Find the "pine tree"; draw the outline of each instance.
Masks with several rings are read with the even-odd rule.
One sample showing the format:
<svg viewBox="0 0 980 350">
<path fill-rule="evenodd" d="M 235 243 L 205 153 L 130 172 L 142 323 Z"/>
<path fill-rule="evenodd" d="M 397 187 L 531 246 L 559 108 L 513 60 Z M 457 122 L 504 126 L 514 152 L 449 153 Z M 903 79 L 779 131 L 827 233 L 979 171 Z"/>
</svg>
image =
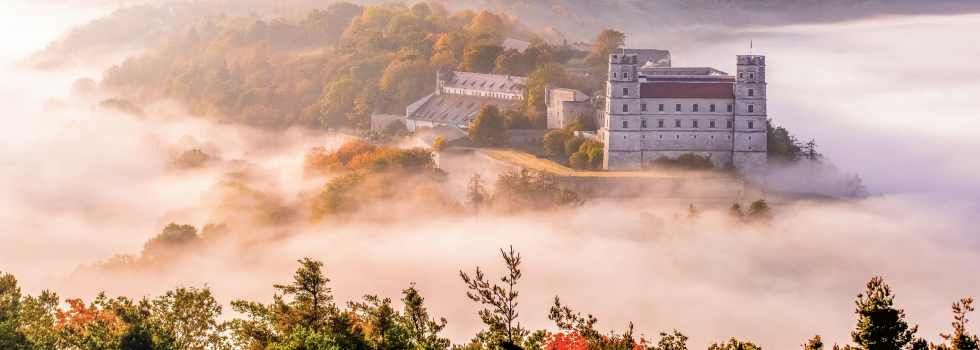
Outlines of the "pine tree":
<svg viewBox="0 0 980 350">
<path fill-rule="evenodd" d="M 473 206 L 474 212 L 478 214 L 479 208 L 483 203 L 488 196 L 488 194 L 484 188 L 481 183 L 483 182 L 479 173 L 474 173 L 474 175 L 471 179 L 467 186 L 467 198 Z"/>
<path fill-rule="evenodd" d="M 738 221 L 743 221 L 745 218 L 740 205 L 737 203 L 735 203 L 730 207 L 728 212 L 729 216 Z"/>
<path fill-rule="evenodd" d="M 748 213 L 748 220 L 752 222 L 763 223 L 768 223 L 772 221 L 772 216 L 771 211 L 764 199 L 759 199 L 751 204 Z"/>
<path fill-rule="evenodd" d="M 446 326 L 447 320 L 441 317 L 438 323 L 434 317 L 430 317 L 424 305 L 424 299 L 420 295 L 414 284 L 408 289 L 403 290 L 404 297 L 401 299 L 405 305 L 403 316 L 404 327 L 407 329 L 410 340 L 417 349 L 436 350 L 449 348 L 451 343 L 449 339 L 438 337 L 438 333 L 442 331 Z"/>
<path fill-rule="evenodd" d="M 917 330 L 917 326 L 910 328 L 904 319 L 905 315 L 903 310 L 894 308 L 893 296 L 889 286 L 885 285 L 881 277 L 875 277 L 867 285 L 867 291 L 862 294 L 858 294 L 857 307 L 855 311 L 859 317 L 856 330 L 851 333 L 854 342 L 863 350 L 900 350 L 912 341 Z"/>
<path fill-rule="evenodd" d="M 331 288 L 326 287 L 326 283 L 331 281 L 322 273 L 323 262 L 306 258 L 297 261 L 303 265 L 296 270 L 293 283 L 288 285 L 273 285 L 285 295 L 293 295 L 293 301 L 289 304 L 299 317 L 302 325 L 314 330 L 322 328 L 331 315 L 335 314 L 336 310 L 331 293 Z"/>
<path fill-rule="evenodd" d="M 980 338 L 975 335 L 970 335 L 966 330 L 965 326 L 968 321 L 966 314 L 975 310 L 972 306 L 973 298 L 967 298 L 953 304 L 952 307 L 954 314 L 954 321 L 952 324 L 955 332 L 951 334 L 940 334 L 945 340 L 949 341 L 949 345 L 942 344 L 936 347 L 937 350 L 977 350 L 980 346 Z"/>
<path fill-rule="evenodd" d="M 503 286 L 491 285 L 482 272 L 478 267 L 473 279 L 460 270 L 460 275 L 463 280 L 473 292 L 467 292 L 467 296 L 474 301 L 493 306 L 493 311 L 486 309 L 479 311 L 482 320 L 490 328 L 489 332 L 482 332 L 476 337 L 495 343 L 504 348 L 519 346 L 530 332 L 520 326 L 516 320 L 519 314 L 516 310 L 518 304 L 516 300 L 519 294 L 514 288 L 521 275 L 519 267 L 521 260 L 520 254 L 515 252 L 511 246 L 510 251 L 506 252 L 501 248 L 501 253 L 507 266 L 509 273 L 500 280 L 506 284 Z"/>
<path fill-rule="evenodd" d="M 824 346 L 824 344 L 821 339 L 820 335 L 815 335 L 815 337 L 809 340 L 808 343 L 802 345 L 802 347 L 806 350 L 823 350 Z"/>
</svg>

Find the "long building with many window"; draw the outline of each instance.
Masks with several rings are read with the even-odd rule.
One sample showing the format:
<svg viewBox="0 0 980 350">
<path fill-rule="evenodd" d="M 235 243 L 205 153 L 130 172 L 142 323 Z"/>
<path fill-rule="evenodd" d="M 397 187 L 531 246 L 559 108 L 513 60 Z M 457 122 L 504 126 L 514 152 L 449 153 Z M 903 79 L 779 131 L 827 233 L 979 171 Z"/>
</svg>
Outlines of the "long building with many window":
<svg viewBox="0 0 980 350">
<path fill-rule="evenodd" d="M 675 158 L 686 153 L 709 156 L 717 168 L 731 164 L 744 174 L 750 176 L 764 176 L 767 164 L 766 144 L 766 96 L 765 57 L 758 55 L 737 55 L 735 77 L 717 69 L 702 67 L 686 68 L 641 66 L 636 55 L 612 54 L 610 58 L 609 75 L 606 92 L 606 108 L 597 115 L 599 128 L 598 135 L 605 145 L 604 168 L 608 170 L 636 170 L 661 157 Z"/>
</svg>

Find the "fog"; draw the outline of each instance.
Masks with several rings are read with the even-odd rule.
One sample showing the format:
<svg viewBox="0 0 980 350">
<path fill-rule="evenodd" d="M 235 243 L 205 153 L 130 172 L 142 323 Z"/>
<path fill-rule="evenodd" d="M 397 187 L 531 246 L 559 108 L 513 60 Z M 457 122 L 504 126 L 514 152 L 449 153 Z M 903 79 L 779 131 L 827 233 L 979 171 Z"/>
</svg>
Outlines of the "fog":
<svg viewBox="0 0 980 350">
<path fill-rule="evenodd" d="M 980 141 L 970 133 L 980 125 L 970 102 L 980 94 L 980 68 L 970 61 L 980 53 L 980 14 L 876 18 L 844 23 L 743 28 L 690 28 L 691 42 L 628 32 L 630 45 L 671 49 L 675 66 L 710 66 L 731 72 L 736 54 L 746 53 L 751 38 L 755 53 L 768 55 L 769 116 L 803 140 L 816 139 L 824 153 L 843 171 L 860 174 L 876 196 L 859 202 L 778 204 L 772 228 L 730 225 L 723 216 L 728 203 L 696 203 L 705 213 L 698 222 L 670 220 L 690 202 L 592 200 L 577 211 L 533 216 L 432 217 L 401 207 L 366 208 L 368 218 L 390 215 L 398 220 L 333 221 L 319 224 L 296 223 L 276 228 L 238 232 L 231 239 L 164 269 L 139 275 L 86 273 L 77 267 L 107 260 L 118 254 L 138 254 L 144 242 L 172 221 L 200 228 L 216 215 L 208 190 L 229 171 L 242 171 L 235 159 L 248 161 L 249 185 L 291 206 L 325 181 L 301 177 L 302 155 L 312 146 L 336 147 L 338 139 L 296 129 L 275 133 L 212 123 L 186 114 L 180 105 L 163 100 L 146 107 L 147 118 L 90 109 L 92 102 L 69 96 L 69 86 L 80 77 L 99 78 L 101 71 L 39 72 L 8 68 L 0 71 L 1 120 L 0 137 L 0 270 L 16 275 L 27 294 L 50 288 L 63 297 L 90 300 L 102 289 L 110 295 L 154 296 L 179 285 L 210 286 L 221 303 L 240 298 L 270 302 L 274 284 L 287 282 L 302 256 L 322 260 L 339 303 L 370 293 L 397 299 L 410 282 L 416 282 L 433 315 L 450 319 L 446 334 L 456 343 L 464 342 L 483 327 L 457 273 L 481 266 L 492 279 L 504 273 L 498 249 L 513 245 L 524 257 L 520 323 L 529 329 L 554 328 L 545 316 L 556 294 L 573 309 L 599 317 L 599 330 L 623 332 L 631 320 L 647 340 L 675 328 L 689 336 L 692 350 L 734 337 L 772 349 L 794 348 L 819 333 L 827 343 L 848 344 L 855 321 L 853 300 L 871 277 L 881 275 L 898 295 L 896 302 L 925 339 L 938 343 L 940 331 L 949 333 L 950 303 L 963 297 L 980 297 L 980 231 L 975 224 L 980 216 L 980 159 L 975 151 Z M 97 10 L 72 11 L 15 3 L 0 14 L 5 46 L 0 66 L 7 67 L 42 48 L 64 30 L 65 23 L 80 23 L 102 14 Z M 167 170 L 171 154 L 196 146 L 221 159 L 208 169 L 190 171 Z M 668 221 L 662 231 L 643 217 L 648 212 Z"/>
</svg>

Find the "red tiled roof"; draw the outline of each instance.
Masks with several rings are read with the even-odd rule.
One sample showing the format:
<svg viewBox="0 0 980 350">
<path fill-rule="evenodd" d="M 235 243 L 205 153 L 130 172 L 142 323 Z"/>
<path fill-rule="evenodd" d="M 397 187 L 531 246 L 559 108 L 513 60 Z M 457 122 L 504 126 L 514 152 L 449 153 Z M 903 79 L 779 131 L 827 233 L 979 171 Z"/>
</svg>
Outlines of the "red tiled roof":
<svg viewBox="0 0 980 350">
<path fill-rule="evenodd" d="M 641 83 L 640 92 L 641 98 L 707 98 L 734 99 L 733 83 L 722 82 L 700 83 L 660 82 L 649 82 L 645 83 Z"/>
</svg>

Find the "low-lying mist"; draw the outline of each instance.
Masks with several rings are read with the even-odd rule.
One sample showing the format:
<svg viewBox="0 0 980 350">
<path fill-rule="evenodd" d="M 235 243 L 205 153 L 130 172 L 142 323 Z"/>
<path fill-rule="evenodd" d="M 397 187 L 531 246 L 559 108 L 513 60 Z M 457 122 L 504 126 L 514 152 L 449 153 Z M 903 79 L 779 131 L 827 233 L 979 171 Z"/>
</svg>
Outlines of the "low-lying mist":
<svg viewBox="0 0 980 350">
<path fill-rule="evenodd" d="M 685 45 L 673 50 L 675 66 L 706 65 L 729 71 L 748 38 L 754 38 L 756 53 L 768 55 L 770 116 L 805 139 L 816 138 L 825 154 L 844 170 L 861 174 L 874 193 L 886 192 L 863 201 L 775 203 L 771 226 L 733 224 L 726 214 L 728 202 L 629 200 L 590 200 L 578 209 L 544 213 L 439 216 L 437 211 L 400 201 L 365 207 L 350 216 L 316 222 L 296 218 L 275 226 L 239 226 L 227 234 L 160 267 L 100 271 L 92 266 L 121 254 L 139 254 L 144 243 L 172 222 L 202 228 L 225 210 L 215 204 L 216 184 L 229 179 L 240 181 L 282 207 L 303 210 L 303 198 L 320 189 L 329 178 L 303 176 L 303 156 L 313 147 L 336 148 L 342 141 L 329 135 L 296 129 L 274 132 L 213 123 L 188 115 L 180 105 L 164 100 L 145 107 L 144 117 L 93 107 L 93 101 L 71 97 L 68 86 L 80 77 L 98 78 L 99 71 L 56 73 L 3 70 L 0 91 L 5 98 L 0 150 L 0 270 L 16 274 L 27 294 L 50 288 L 64 298 L 92 299 L 101 290 L 109 295 L 154 296 L 176 286 L 210 286 L 218 300 L 271 300 L 274 283 L 288 283 L 300 257 L 321 260 L 337 301 L 356 300 L 366 293 L 395 298 L 413 281 L 426 299 L 431 314 L 450 320 L 446 333 L 454 342 L 465 342 L 483 326 L 457 272 L 481 266 L 492 279 L 505 273 L 498 249 L 513 245 L 524 257 L 519 320 L 528 329 L 553 328 L 545 316 L 556 294 L 569 306 L 600 318 L 598 329 L 624 331 L 631 320 L 647 340 L 676 328 L 691 337 L 691 349 L 734 337 L 772 348 L 793 348 L 819 333 L 827 343 L 848 344 L 855 321 L 853 300 L 872 276 L 882 276 L 898 295 L 896 302 L 925 339 L 937 341 L 939 332 L 949 332 L 949 303 L 980 294 L 980 241 L 976 224 L 980 211 L 976 198 L 980 159 L 965 150 L 980 146 L 968 132 L 978 126 L 969 103 L 977 95 L 980 70 L 968 62 L 980 49 L 968 36 L 976 31 L 977 15 L 886 18 L 842 24 L 752 28 L 707 45 Z M 204 167 L 187 169 L 172 166 L 176 158 L 195 148 L 213 157 Z M 698 220 L 674 219 L 693 203 L 703 212 Z M 631 37 L 629 45 L 661 47 L 654 38 Z M 471 174 L 450 174 L 454 184 L 466 180 Z"/>
</svg>

